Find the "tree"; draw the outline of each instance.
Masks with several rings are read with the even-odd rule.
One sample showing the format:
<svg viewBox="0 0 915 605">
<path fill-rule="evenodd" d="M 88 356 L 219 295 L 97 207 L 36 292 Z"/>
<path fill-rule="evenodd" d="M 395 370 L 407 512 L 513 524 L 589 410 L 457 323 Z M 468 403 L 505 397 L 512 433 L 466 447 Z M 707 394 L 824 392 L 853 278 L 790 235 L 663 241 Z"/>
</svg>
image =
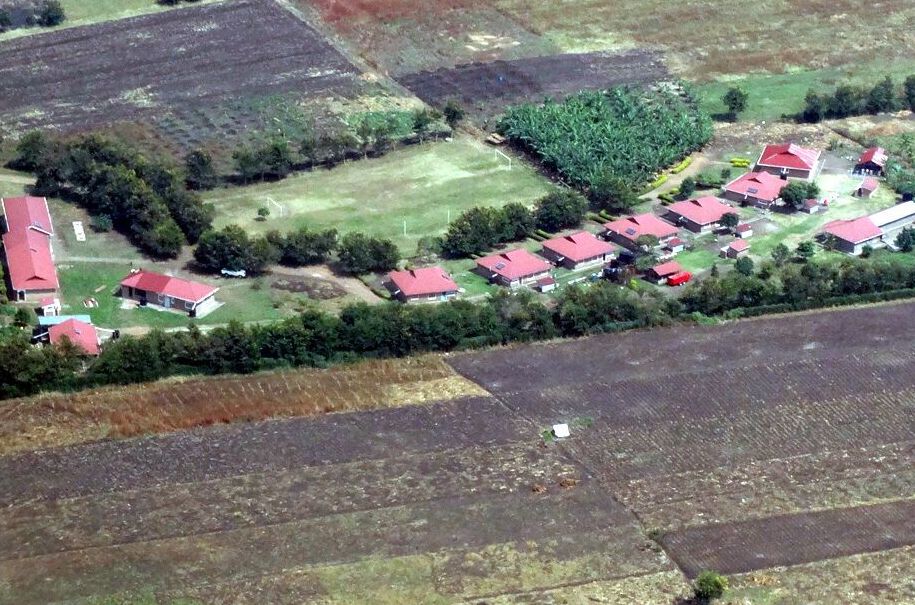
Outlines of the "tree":
<svg viewBox="0 0 915 605">
<path fill-rule="evenodd" d="M 337 249 L 341 269 L 346 273 L 357 274 L 362 274 L 374 271 L 388 271 L 395 268 L 399 259 L 399 253 L 397 247 L 389 240 L 368 237 L 361 233 L 349 233 L 342 237 Z"/>
<path fill-rule="evenodd" d="M 835 91 L 828 105 L 828 115 L 833 118 L 842 118 L 861 114 L 866 102 L 864 92 L 849 85 L 840 85 Z"/>
<path fill-rule="evenodd" d="M 754 269 L 754 264 L 753 260 L 745 256 L 741 256 L 735 263 L 735 270 L 739 273 L 748 277 L 753 275 Z"/>
<path fill-rule="evenodd" d="M 428 133 L 434 121 L 432 113 L 427 109 L 423 108 L 414 112 L 413 117 L 413 122 L 412 127 L 422 143 Z"/>
<path fill-rule="evenodd" d="M 242 228 L 236 225 L 229 225 L 218 231 L 207 231 L 201 236 L 194 254 L 195 259 L 202 268 L 215 274 L 223 269 L 234 270 L 245 270 L 248 275 L 256 275 L 262 273 L 269 264 L 278 260 L 279 252 L 264 238 L 257 238 L 252 240 Z"/>
<path fill-rule="evenodd" d="M 268 218 L 270 214 L 270 210 L 266 207 L 260 207 L 257 211 L 257 220 L 264 221 Z"/>
<path fill-rule="evenodd" d="M 443 240 L 443 250 L 447 255 L 455 257 L 463 257 L 482 252 L 489 249 L 500 241 L 500 237 L 504 229 L 504 216 L 498 209 L 486 207 L 474 207 L 461 214 L 458 218 L 451 222 Z"/>
<path fill-rule="evenodd" d="M 453 129 L 465 118 L 465 111 L 461 105 L 456 101 L 450 98 L 446 103 L 443 109 L 444 118 L 449 127 Z"/>
<path fill-rule="evenodd" d="M 906 105 L 911 111 L 915 111 L 915 75 L 909 75 L 904 82 L 904 97 Z"/>
<path fill-rule="evenodd" d="M 728 587 L 728 581 L 726 577 L 714 571 L 703 571 L 696 579 L 694 583 L 694 594 L 696 598 L 704 602 L 720 598 Z"/>
<path fill-rule="evenodd" d="M 21 137 L 16 147 L 16 155 L 9 163 L 11 167 L 17 170 L 32 172 L 36 171 L 41 165 L 50 152 L 52 145 L 42 131 L 30 131 Z"/>
<path fill-rule="evenodd" d="M 645 234 L 638 237 L 635 242 L 637 246 L 641 249 L 645 251 L 653 250 L 659 245 L 660 241 L 658 237 L 654 235 L 649 234 Z"/>
<path fill-rule="evenodd" d="M 188 188 L 194 190 L 208 190 L 214 188 L 218 181 L 218 177 L 216 173 L 211 155 L 207 152 L 202 150 L 196 150 L 187 154 L 184 159 L 185 169 L 185 183 Z"/>
<path fill-rule="evenodd" d="M 513 202 L 508 204 L 501 209 L 502 219 L 501 223 L 502 227 L 501 232 L 498 237 L 500 241 L 513 241 L 522 239 L 526 237 L 534 230 L 535 224 L 535 219 L 533 213 L 524 205 L 517 202 Z"/>
<path fill-rule="evenodd" d="M 319 145 L 319 140 L 315 135 L 313 131 L 309 130 L 302 139 L 299 146 L 299 153 L 304 159 L 306 164 L 310 166 L 316 162 Z"/>
<path fill-rule="evenodd" d="M 595 209 L 621 213 L 627 211 L 638 203 L 638 197 L 628 183 L 621 178 L 614 176 L 608 172 L 605 172 L 593 182 L 588 192 L 590 201 Z"/>
<path fill-rule="evenodd" d="M 729 116 L 732 120 L 736 119 L 737 115 L 743 112 L 746 108 L 749 94 L 739 87 L 729 87 L 727 92 L 723 95 L 722 99 L 729 112 Z"/>
<path fill-rule="evenodd" d="M 738 213 L 729 212 L 722 215 L 720 222 L 721 226 L 731 230 L 735 229 L 738 225 L 740 221 Z"/>
<path fill-rule="evenodd" d="M 796 255 L 800 258 L 805 261 L 813 257 L 816 251 L 815 244 L 811 241 L 804 241 L 799 243 L 796 249 Z"/>
<path fill-rule="evenodd" d="M 897 236 L 895 239 L 895 244 L 900 250 L 900 251 L 908 253 L 915 249 L 915 229 L 911 228 L 904 228 Z"/>
<path fill-rule="evenodd" d="M 538 201 L 534 214 L 537 228 L 553 233 L 560 230 L 580 226 L 588 206 L 586 199 L 575 191 L 569 190 L 553 190 Z"/>
<path fill-rule="evenodd" d="M 812 123 L 817 123 L 823 120 L 826 114 L 827 108 L 827 101 L 818 93 L 811 89 L 807 93 L 805 97 L 805 107 L 802 113 L 802 117 L 805 122 Z"/>
<path fill-rule="evenodd" d="M 817 198 L 820 192 L 819 188 L 814 182 L 798 181 L 791 181 L 788 185 L 783 188 L 780 193 L 780 197 L 785 204 L 795 209 L 800 208 L 805 200 Z"/>
<path fill-rule="evenodd" d="M 44 27 L 51 27 L 59 25 L 65 20 L 66 16 L 63 8 L 58 0 L 45 0 L 44 4 L 40 8 L 37 15 L 37 20 L 38 24 Z"/>
<path fill-rule="evenodd" d="M 34 314 L 30 309 L 23 307 L 18 307 L 15 312 L 13 322 L 17 327 L 24 328 L 34 324 Z"/>
<path fill-rule="evenodd" d="M 113 223 L 111 217 L 106 214 L 92 216 L 91 223 L 92 228 L 97 232 L 103 233 L 111 231 L 113 227 Z"/>
<path fill-rule="evenodd" d="M 636 259 L 634 265 L 639 272 L 643 272 L 648 270 L 657 265 L 659 261 L 658 257 L 654 254 L 648 253 L 642 253 Z"/>
<path fill-rule="evenodd" d="M 885 112 L 890 112 L 896 110 L 898 106 L 897 98 L 895 90 L 895 86 L 890 76 L 886 76 L 882 81 L 877 84 L 869 91 L 866 103 L 866 108 L 868 112 L 873 114 Z"/>
<path fill-rule="evenodd" d="M 791 253 L 787 246 L 783 243 L 779 243 L 772 249 L 771 256 L 776 266 L 781 266 L 790 259 Z"/>
<path fill-rule="evenodd" d="M 333 229 L 321 231 L 312 231 L 305 227 L 303 227 L 284 236 L 275 230 L 267 234 L 268 241 L 280 251 L 280 262 L 290 266 L 300 266 L 325 262 L 336 246 L 337 240 L 337 232 Z"/>
<path fill-rule="evenodd" d="M 12 21 L 10 13 L 5 9 L 0 9 L 0 32 L 5 31 L 12 26 Z"/>
<path fill-rule="evenodd" d="M 696 190 L 696 180 L 692 177 L 685 177 L 682 181 L 679 188 L 679 196 L 683 199 L 687 199 L 691 197 Z"/>
</svg>

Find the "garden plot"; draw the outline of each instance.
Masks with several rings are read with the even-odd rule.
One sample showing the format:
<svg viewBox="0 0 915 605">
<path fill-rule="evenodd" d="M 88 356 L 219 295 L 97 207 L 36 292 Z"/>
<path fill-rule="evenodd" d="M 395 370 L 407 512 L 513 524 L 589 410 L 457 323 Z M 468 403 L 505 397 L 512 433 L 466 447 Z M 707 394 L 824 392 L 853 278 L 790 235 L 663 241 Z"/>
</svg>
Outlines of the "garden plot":
<svg viewBox="0 0 915 605">
<path fill-rule="evenodd" d="M 360 72 L 313 28 L 271 0 L 242 0 L 171 11 L 11 40 L 0 44 L 0 77 L 5 83 L 0 95 L 3 121 L 8 129 L 19 132 L 37 127 L 68 131 L 92 129 L 120 121 L 152 120 L 173 110 L 178 112 L 210 107 L 231 99 L 262 97 L 294 91 L 302 95 L 326 95 L 350 90 Z"/>
</svg>

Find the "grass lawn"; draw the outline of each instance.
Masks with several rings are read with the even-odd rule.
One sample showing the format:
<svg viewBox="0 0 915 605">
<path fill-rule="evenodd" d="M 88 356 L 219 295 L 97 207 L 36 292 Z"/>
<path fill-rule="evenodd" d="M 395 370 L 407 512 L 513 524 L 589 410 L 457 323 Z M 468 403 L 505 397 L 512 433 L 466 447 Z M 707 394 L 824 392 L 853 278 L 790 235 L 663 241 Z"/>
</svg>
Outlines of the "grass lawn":
<svg viewBox="0 0 915 605">
<path fill-rule="evenodd" d="M 184 314 L 154 310 L 149 308 L 121 309 L 122 298 L 115 296 L 119 282 L 130 272 L 131 265 L 123 263 L 78 263 L 59 263 L 58 268 L 65 314 L 89 314 L 96 325 L 107 328 L 123 328 L 141 326 L 153 328 L 174 328 L 187 326 L 191 320 Z M 195 279 L 218 285 L 220 290 L 216 298 L 225 305 L 203 318 L 192 321 L 201 325 L 228 323 L 232 319 L 244 322 L 279 319 L 285 314 L 275 307 L 274 293 L 264 283 L 257 280 L 240 280 L 234 281 L 205 279 L 195 276 Z M 100 304 L 97 308 L 86 309 L 81 302 L 88 298 L 96 298 Z"/>
<path fill-rule="evenodd" d="M 685 270 L 694 274 L 708 270 L 717 262 L 723 261 L 714 250 L 707 249 L 709 248 L 697 246 L 697 249 L 682 252 L 676 255 L 673 260 L 680 264 Z M 721 246 L 725 245 L 722 242 Z"/>
<path fill-rule="evenodd" d="M 290 230 L 303 226 L 337 228 L 341 233 L 356 231 L 392 239 L 406 255 L 414 255 L 418 238 L 444 233 L 449 221 L 473 206 L 501 206 L 511 202 L 530 204 L 547 192 L 551 186 L 547 180 L 526 164 L 516 160 L 509 171 L 503 159 L 495 159 L 491 149 L 469 138 L 460 137 L 451 142 L 428 143 L 395 150 L 380 158 L 355 161 L 327 170 L 323 169 L 296 175 L 279 182 L 215 190 L 204 196 L 217 207 L 216 226 L 237 223 L 251 232 L 263 232 L 271 229 Z M 267 207 L 272 213 L 264 222 L 254 220 L 259 207 Z"/>
</svg>

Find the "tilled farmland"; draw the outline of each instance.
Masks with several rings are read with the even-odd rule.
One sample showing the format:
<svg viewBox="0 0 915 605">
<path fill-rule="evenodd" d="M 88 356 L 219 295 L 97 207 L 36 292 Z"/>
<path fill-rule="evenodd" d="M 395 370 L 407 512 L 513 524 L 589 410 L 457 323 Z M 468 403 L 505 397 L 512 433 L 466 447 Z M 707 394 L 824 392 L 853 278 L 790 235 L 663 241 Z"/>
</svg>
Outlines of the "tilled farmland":
<svg viewBox="0 0 915 605">
<path fill-rule="evenodd" d="M 0 105 L 5 126 L 20 131 L 39 125 L 65 131 L 90 129 L 117 121 L 159 116 L 165 111 L 212 107 L 223 101 L 291 92 L 314 95 L 349 89 L 360 72 L 313 28 L 271 0 L 240 0 L 172 11 L 20 38 L 0 44 Z"/>
<path fill-rule="evenodd" d="M 795 602 L 828 603 L 840 593 L 846 602 L 899 603 L 912 596 L 915 484 L 915 326 L 909 320 L 915 303 L 760 319 L 717 326 L 684 326 L 449 356 L 448 363 L 493 394 L 397 408 L 227 426 L 26 452 L 0 458 L 0 544 L 0 601 L 28 604 L 111 597 L 123 603 L 147 594 L 157 603 L 523 603 L 582 602 L 671 604 L 688 592 L 688 579 L 707 567 L 734 575 L 734 585 L 764 596 L 789 593 Z M 556 442 L 543 434 L 555 422 L 571 423 L 572 437 Z"/>
<path fill-rule="evenodd" d="M 668 73 L 658 54 L 643 49 L 618 53 L 594 53 L 568 54 L 469 64 L 401 76 L 397 80 L 421 99 L 433 105 L 441 106 L 450 100 L 455 100 L 476 113 L 491 111 L 501 112 L 505 105 L 531 101 L 542 101 L 545 97 L 560 98 L 582 90 L 596 90 L 626 85 L 646 85 L 668 78 Z"/>
</svg>

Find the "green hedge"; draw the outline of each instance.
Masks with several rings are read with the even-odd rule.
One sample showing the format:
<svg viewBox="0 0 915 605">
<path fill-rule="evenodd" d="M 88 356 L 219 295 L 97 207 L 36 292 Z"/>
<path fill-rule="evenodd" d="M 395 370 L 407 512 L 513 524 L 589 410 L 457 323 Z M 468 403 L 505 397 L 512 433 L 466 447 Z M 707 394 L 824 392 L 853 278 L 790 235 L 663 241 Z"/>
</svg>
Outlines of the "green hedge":
<svg viewBox="0 0 915 605">
<path fill-rule="evenodd" d="M 684 170 L 691 165 L 692 161 L 692 156 L 687 157 L 671 169 L 672 174 L 678 174 Z"/>
</svg>

